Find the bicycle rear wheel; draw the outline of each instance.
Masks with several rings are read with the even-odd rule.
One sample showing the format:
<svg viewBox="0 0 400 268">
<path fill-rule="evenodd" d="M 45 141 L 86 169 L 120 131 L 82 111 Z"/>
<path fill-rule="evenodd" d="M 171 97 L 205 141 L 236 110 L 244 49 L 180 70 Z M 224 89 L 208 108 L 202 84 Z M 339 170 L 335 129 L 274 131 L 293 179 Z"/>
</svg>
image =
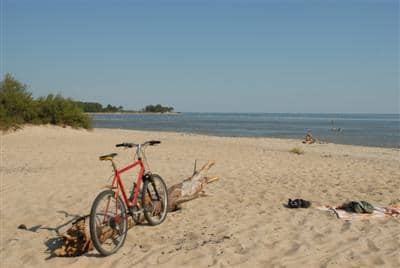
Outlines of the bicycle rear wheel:
<svg viewBox="0 0 400 268">
<path fill-rule="evenodd" d="M 116 200 L 115 192 L 111 190 L 105 190 L 98 195 L 93 203 L 90 215 L 90 230 L 91 238 L 95 247 L 101 255 L 106 256 L 113 254 L 124 244 L 126 237 L 128 228 L 128 224 L 125 206 L 120 197 Z"/>
<path fill-rule="evenodd" d="M 161 223 L 165 220 L 167 214 L 168 202 L 168 197 L 167 188 L 162 178 L 158 175 L 152 174 L 149 179 L 145 179 L 142 191 L 142 202 L 143 212 L 145 217 L 147 221 L 150 225 L 157 225 Z"/>
</svg>

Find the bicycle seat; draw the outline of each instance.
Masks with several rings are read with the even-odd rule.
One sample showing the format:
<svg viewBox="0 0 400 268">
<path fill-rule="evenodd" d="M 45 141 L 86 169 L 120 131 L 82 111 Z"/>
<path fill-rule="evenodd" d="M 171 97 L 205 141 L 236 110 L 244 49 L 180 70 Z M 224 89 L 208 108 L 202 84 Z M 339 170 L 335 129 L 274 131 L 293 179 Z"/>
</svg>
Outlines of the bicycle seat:
<svg viewBox="0 0 400 268">
<path fill-rule="evenodd" d="M 119 155 L 116 153 L 113 153 L 105 155 L 99 157 L 99 160 L 112 160 L 115 156 Z"/>
</svg>

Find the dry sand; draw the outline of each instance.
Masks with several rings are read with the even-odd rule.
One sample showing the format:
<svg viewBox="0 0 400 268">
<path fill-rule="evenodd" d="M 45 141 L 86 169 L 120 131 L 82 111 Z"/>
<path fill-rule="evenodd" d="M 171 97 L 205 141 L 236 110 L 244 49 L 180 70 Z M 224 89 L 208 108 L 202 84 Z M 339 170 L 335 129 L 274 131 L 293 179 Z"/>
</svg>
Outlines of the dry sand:
<svg viewBox="0 0 400 268">
<path fill-rule="evenodd" d="M 323 204 L 336 204 L 350 200 L 366 200 L 376 205 L 386 205 L 400 198 L 400 150 L 393 149 L 327 144 L 302 145 L 300 141 L 262 138 L 231 138 L 171 133 L 96 129 L 92 131 L 77 130 L 48 126 L 38 127 L 26 127 L 22 130 L 1 136 L 1 267 L 133 267 L 228 267 L 400 267 L 400 223 L 394 219 L 347 223 L 327 213 L 312 208 L 293 210 L 283 207 L 288 198 L 299 197 Z M 208 193 L 213 195 L 186 203 L 181 211 L 169 214 L 164 224 L 154 227 L 140 226 L 130 229 L 124 247 L 108 258 L 99 257 L 96 251 L 77 258 L 53 258 L 46 261 L 48 245 L 56 235 L 55 229 L 73 219 L 75 215 L 83 215 L 89 212 L 92 202 L 112 173 L 109 163 L 98 161 L 98 155 L 114 152 L 120 153 L 116 160 L 120 167 L 130 161 L 133 151 L 115 148 L 114 144 L 125 141 L 140 142 L 151 139 L 161 139 L 163 144 L 148 149 L 147 154 L 152 170 L 162 175 L 169 186 L 192 174 L 194 159 L 201 163 L 213 158 L 218 163 L 210 170 L 210 175 L 219 175 L 221 180 L 208 186 Z M 301 147 L 306 153 L 298 156 L 287 151 L 294 147 Z M 25 224 L 31 231 L 16 229 L 21 224 Z M 126 184 L 132 183 L 132 177 L 125 177 Z"/>
</svg>

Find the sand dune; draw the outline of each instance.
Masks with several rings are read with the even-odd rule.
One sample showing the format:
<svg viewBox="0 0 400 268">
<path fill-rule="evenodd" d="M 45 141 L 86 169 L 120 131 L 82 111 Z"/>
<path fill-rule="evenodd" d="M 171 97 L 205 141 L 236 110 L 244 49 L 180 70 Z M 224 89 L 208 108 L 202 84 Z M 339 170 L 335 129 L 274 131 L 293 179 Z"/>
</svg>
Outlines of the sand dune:
<svg viewBox="0 0 400 268">
<path fill-rule="evenodd" d="M 344 222 L 327 213 L 314 209 L 289 210 L 283 206 L 288 198 L 298 197 L 323 204 L 335 204 L 350 200 L 365 200 L 377 205 L 386 205 L 400 199 L 400 151 L 393 149 L 327 144 L 304 145 L 297 140 L 213 137 L 189 134 L 98 129 L 87 131 L 48 126 L 38 127 L 26 127 L 22 130 L 1 136 L 1 267 L 133 267 L 248 267 L 400 267 L 400 223 L 396 220 L 356 222 Z M 220 181 L 209 186 L 208 191 L 212 196 L 195 200 L 184 205 L 181 211 L 169 214 L 163 224 L 155 227 L 139 226 L 130 230 L 124 247 L 108 258 L 99 257 L 96 251 L 77 258 L 49 258 L 48 249 L 58 229 L 61 233 L 75 216 L 87 214 L 95 197 L 112 174 L 109 164 L 98 160 L 99 155 L 112 152 L 120 153 L 116 160 L 120 167 L 132 160 L 132 150 L 116 149 L 113 144 L 125 141 L 140 142 L 151 139 L 161 139 L 162 145 L 148 149 L 147 154 L 151 169 L 162 176 L 170 186 L 191 174 L 195 158 L 200 163 L 213 158 L 217 163 L 209 173 L 220 176 Z M 294 147 L 302 147 L 306 154 L 296 155 L 288 151 Z M 31 231 L 16 229 L 21 224 L 25 224 Z M 125 176 L 125 184 L 132 183 L 132 177 Z"/>
</svg>

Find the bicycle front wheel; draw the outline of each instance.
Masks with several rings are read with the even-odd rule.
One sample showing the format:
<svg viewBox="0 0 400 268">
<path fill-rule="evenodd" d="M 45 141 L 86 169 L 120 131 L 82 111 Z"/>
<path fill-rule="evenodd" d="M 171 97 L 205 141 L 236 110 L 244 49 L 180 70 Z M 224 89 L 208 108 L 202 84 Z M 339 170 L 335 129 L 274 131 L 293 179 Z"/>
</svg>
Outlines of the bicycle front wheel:
<svg viewBox="0 0 400 268">
<path fill-rule="evenodd" d="M 98 195 L 93 203 L 90 215 L 90 230 L 91 238 L 95 247 L 101 255 L 106 256 L 113 254 L 124 244 L 127 234 L 128 224 L 125 206 L 120 197 L 116 198 L 115 192 L 111 190 L 105 190 Z"/>
<path fill-rule="evenodd" d="M 143 212 L 145 217 L 147 221 L 150 225 L 157 225 L 161 223 L 165 220 L 167 214 L 168 202 L 168 196 L 166 184 L 160 176 L 155 174 L 152 174 L 149 179 L 145 179 L 142 191 L 142 202 Z"/>
</svg>

